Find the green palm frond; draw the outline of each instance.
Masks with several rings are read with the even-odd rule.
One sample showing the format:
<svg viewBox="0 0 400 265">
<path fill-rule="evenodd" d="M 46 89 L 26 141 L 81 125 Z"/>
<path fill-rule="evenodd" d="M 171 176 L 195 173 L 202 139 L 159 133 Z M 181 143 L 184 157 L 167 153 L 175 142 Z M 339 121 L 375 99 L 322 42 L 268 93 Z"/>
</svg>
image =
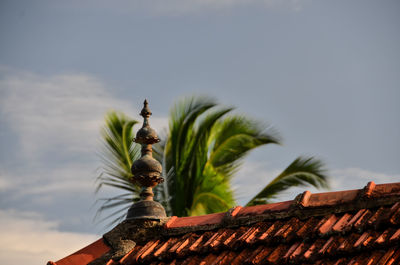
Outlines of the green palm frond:
<svg viewBox="0 0 400 265">
<path fill-rule="evenodd" d="M 258 204 L 262 204 L 267 203 L 269 199 L 273 198 L 279 193 L 292 187 L 309 185 L 313 186 L 317 188 L 328 188 L 328 178 L 325 174 L 324 164 L 319 160 L 312 157 L 298 157 L 278 176 L 273 180 L 248 202 L 246 206 Z"/>
<path fill-rule="evenodd" d="M 222 211 L 219 209 L 227 209 L 231 208 L 231 206 L 226 200 L 226 198 L 219 196 L 216 194 L 212 192 L 202 192 L 204 193 L 197 194 L 197 195 L 191 209 L 190 210 L 190 214 L 193 215 L 203 215 L 208 213 L 218 212 Z"/>
<path fill-rule="evenodd" d="M 106 199 L 100 199 L 97 201 L 102 203 L 96 214 L 95 219 L 99 217 L 101 213 L 108 209 L 120 207 L 125 205 L 131 205 L 132 201 L 139 199 L 140 188 L 131 182 L 131 170 L 132 162 L 136 160 L 140 157 L 140 146 L 133 142 L 133 133 L 132 128 L 138 122 L 119 112 L 113 111 L 109 111 L 105 117 L 105 126 L 101 129 L 101 134 L 103 145 L 99 155 L 103 166 L 99 175 L 96 180 L 97 184 L 96 193 L 106 186 L 127 191 L 128 193 L 121 196 L 117 196 Z M 123 217 L 116 215 L 118 212 L 99 220 L 101 222 L 111 217 L 115 219 L 111 223 Z"/>
<path fill-rule="evenodd" d="M 194 194 L 193 185 L 197 175 L 192 173 L 198 171 L 197 168 L 201 163 L 200 159 L 197 155 L 200 147 L 195 144 L 198 141 L 196 133 L 196 128 L 202 127 L 201 122 L 202 114 L 209 110 L 218 104 L 212 99 L 204 97 L 193 97 L 179 101 L 172 109 L 169 125 L 169 132 L 164 151 L 164 156 L 165 160 L 163 164 L 166 171 L 171 173 L 167 183 L 169 192 L 171 199 L 171 203 L 172 211 L 179 216 L 187 215 L 187 212 L 193 201 L 193 195 L 187 195 L 190 193 Z"/>
<path fill-rule="evenodd" d="M 171 201 L 171 206 L 175 214 L 179 216 L 194 214 L 198 211 L 199 207 L 207 213 L 226 210 L 233 206 L 235 202 L 230 183 L 231 178 L 241 163 L 242 158 L 248 154 L 251 150 L 259 146 L 272 143 L 280 143 L 280 136 L 270 128 L 255 121 L 239 115 L 227 115 L 234 109 L 230 107 L 220 107 L 215 100 L 204 97 L 196 97 L 181 100 L 174 107 L 171 112 L 170 128 L 167 141 L 163 146 L 166 171 L 171 173 L 167 183 Z M 214 204 L 213 207 L 206 205 L 204 194 L 212 194 L 217 197 L 224 198 L 225 204 Z M 202 197 L 201 204 L 198 196 Z M 213 204 L 212 200 L 208 204 Z"/>
<path fill-rule="evenodd" d="M 125 115 L 114 111 L 111 111 L 106 114 L 105 120 L 106 124 L 102 129 L 101 134 L 103 141 L 103 148 L 100 155 L 103 160 L 104 168 L 109 171 L 117 173 L 116 175 L 123 173 L 123 177 L 127 178 L 131 177 L 130 169 L 132 162 L 138 158 L 140 154 L 140 146 L 133 142 L 133 134 L 132 129 L 134 125 L 138 123 L 137 121 L 131 119 Z"/>
<path fill-rule="evenodd" d="M 203 113 L 209 109 L 217 105 L 217 104 L 213 99 L 205 97 L 191 97 L 180 101 L 174 106 L 170 113 L 169 131 L 168 140 L 168 144 L 167 149 L 171 149 L 169 153 L 174 154 L 167 158 L 172 160 L 171 162 L 181 161 L 181 157 L 185 155 L 185 148 L 187 145 L 186 141 L 190 140 L 192 129 L 197 118 Z M 168 163 L 166 167 L 169 167 Z"/>
<path fill-rule="evenodd" d="M 219 122 L 215 129 L 215 139 L 210 157 L 208 162 L 212 164 L 215 169 L 224 174 L 232 175 L 240 165 L 241 159 L 252 150 L 260 146 L 268 144 L 280 144 L 280 136 L 273 128 L 243 116 L 236 115 L 227 118 Z"/>
<path fill-rule="evenodd" d="M 183 172 L 188 172 L 188 178 L 185 184 L 185 189 L 194 191 L 202 187 L 205 180 L 205 173 L 204 168 L 207 163 L 208 159 L 208 146 L 207 144 L 209 140 L 214 124 L 226 114 L 232 110 L 232 108 L 222 108 L 220 109 L 211 109 L 197 119 L 197 125 L 193 130 L 193 139 L 189 148 L 187 149 L 191 151 L 187 155 L 186 161 L 187 159 L 190 162 L 183 162 L 188 168 L 183 168 Z M 187 205 L 185 206 L 192 208 L 194 202 L 195 196 L 188 194 L 186 194 Z"/>
</svg>

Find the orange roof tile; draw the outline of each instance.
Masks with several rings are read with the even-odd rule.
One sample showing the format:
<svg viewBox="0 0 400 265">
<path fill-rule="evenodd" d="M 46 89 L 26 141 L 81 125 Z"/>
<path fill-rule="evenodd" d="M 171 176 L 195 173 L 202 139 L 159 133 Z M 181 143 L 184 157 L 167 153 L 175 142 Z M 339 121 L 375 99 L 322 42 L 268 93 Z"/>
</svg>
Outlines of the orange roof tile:
<svg viewBox="0 0 400 265">
<path fill-rule="evenodd" d="M 110 250 L 110 246 L 109 248 L 104 242 L 103 239 L 100 239 L 82 249 L 56 262 L 52 262 L 50 261 L 49 260 L 48 265 L 67 265 L 86 264 L 98 258 Z"/>
<path fill-rule="evenodd" d="M 129 265 L 138 264 L 301 264 L 400 264 L 400 183 L 374 185 L 372 181 L 364 189 L 312 194 L 307 191 L 297 196 L 295 200 L 270 204 L 247 207 L 237 207 L 227 212 L 194 217 L 171 218 L 159 229 L 157 234 L 143 241 L 139 240 L 134 248 L 122 256 L 107 260 L 104 264 L 114 265 L 121 264 Z M 83 265 L 95 260 L 101 255 L 115 251 L 106 246 L 100 239 L 93 244 L 57 262 L 56 265 Z M 129 238 L 128 233 L 122 236 Z"/>
</svg>

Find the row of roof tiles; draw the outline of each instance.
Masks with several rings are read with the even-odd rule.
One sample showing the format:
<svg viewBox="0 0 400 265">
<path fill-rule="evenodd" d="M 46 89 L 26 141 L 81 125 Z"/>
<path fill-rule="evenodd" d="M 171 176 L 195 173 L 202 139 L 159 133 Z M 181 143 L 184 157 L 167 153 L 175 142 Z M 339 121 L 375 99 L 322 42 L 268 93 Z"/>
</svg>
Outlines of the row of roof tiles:
<svg viewBox="0 0 400 265">
<path fill-rule="evenodd" d="M 112 265 L 121 264 L 127 265 L 142 264 L 309 264 L 400 264 L 400 183 L 376 185 L 371 181 L 364 189 L 313 194 L 307 191 L 301 194 L 291 201 L 247 207 L 237 207 L 227 212 L 193 217 L 172 217 L 165 224 L 160 235 L 138 244 L 120 259 L 107 259 L 104 264 Z M 105 234 L 104 238 L 81 250 L 55 263 L 49 263 L 55 265 L 81 265 L 96 261 L 100 257 L 113 251 Z"/>
<path fill-rule="evenodd" d="M 196 260 L 204 260 L 205 264 L 241 264 L 245 263 L 254 264 L 312 263 L 320 259 L 335 259 L 335 257 L 357 255 L 369 249 L 384 249 L 389 245 L 397 245 L 400 240 L 400 203 L 396 203 L 391 207 L 382 207 L 373 210 L 363 209 L 353 213 L 334 214 L 323 217 L 300 220 L 295 217 L 288 220 L 280 220 L 273 222 L 261 222 L 251 226 L 243 226 L 234 229 L 226 228 L 221 228 L 216 231 L 209 231 L 202 233 L 189 233 L 182 236 L 151 240 L 145 245 L 136 247 L 116 264 L 145 264 L 152 263 L 158 264 L 158 260 L 167 261 L 174 263 L 179 261 L 184 263 L 186 256 L 196 257 Z M 213 262 L 207 263 L 214 257 Z"/>
<path fill-rule="evenodd" d="M 326 265 L 339 265 L 343 264 L 352 265 L 369 265 L 378 264 L 395 265 L 400 263 L 400 249 L 392 247 L 386 251 L 378 250 L 367 252 L 350 257 L 339 257 L 329 260 L 321 260 L 310 263 L 305 263 L 303 264 Z M 225 251 L 219 255 L 210 254 L 205 257 L 195 256 L 192 259 L 183 261 L 174 260 L 170 262 L 159 262 L 157 261 L 150 264 L 152 265 L 164 265 L 169 264 L 173 265 L 177 264 L 182 265 L 198 265 L 221 264 L 255 264 L 252 262 L 259 260 L 253 255 L 252 250 L 246 249 L 239 254 L 232 252 Z M 264 251 L 268 253 L 269 250 L 265 250 L 260 247 L 261 251 L 255 250 L 257 255 L 262 257 Z M 111 261 L 106 265 L 114 265 L 119 263 Z"/>
<path fill-rule="evenodd" d="M 189 259 L 181 261 L 175 259 L 169 262 L 157 261 L 150 263 L 152 265 L 164 265 L 168 264 L 175 265 L 210 265 L 225 264 L 256 264 L 261 258 L 265 258 L 265 253 L 269 253 L 270 250 L 259 247 L 259 249 L 254 250 L 246 249 L 239 253 L 227 251 L 217 255 L 212 253 L 206 256 L 194 256 Z M 352 256 L 348 257 L 339 256 L 328 260 L 318 260 L 311 263 L 301 263 L 305 265 L 346 265 L 372 265 L 376 264 L 397 265 L 400 263 L 400 248 L 392 247 L 386 250 L 373 250 Z M 110 260 L 106 265 L 116 265 L 121 263 Z M 267 260 L 263 260 L 263 264 L 269 264 L 271 254 Z M 256 253 L 257 257 L 253 257 Z"/>
<path fill-rule="evenodd" d="M 226 213 L 217 213 L 200 216 L 178 217 L 174 216 L 166 223 L 165 227 L 170 229 L 183 227 L 202 226 L 208 226 L 218 224 L 222 224 L 231 219 L 237 219 L 246 218 L 254 216 L 262 216 L 262 218 L 276 218 L 289 217 L 293 215 L 299 214 L 298 209 L 322 209 L 328 211 L 335 212 L 346 211 L 374 206 L 382 202 L 378 200 L 384 200 L 389 197 L 395 197 L 400 195 L 400 183 L 386 184 L 374 184 L 374 182 L 369 182 L 365 188 L 360 190 L 352 190 L 333 192 L 311 194 L 308 190 L 297 196 L 295 200 L 268 204 L 245 207 L 238 206 Z M 325 211 L 308 211 L 309 215 L 325 214 Z M 345 210 L 336 206 L 346 206 Z M 301 213 L 306 217 L 307 212 Z M 338 208 L 332 208 L 333 205 Z"/>
</svg>

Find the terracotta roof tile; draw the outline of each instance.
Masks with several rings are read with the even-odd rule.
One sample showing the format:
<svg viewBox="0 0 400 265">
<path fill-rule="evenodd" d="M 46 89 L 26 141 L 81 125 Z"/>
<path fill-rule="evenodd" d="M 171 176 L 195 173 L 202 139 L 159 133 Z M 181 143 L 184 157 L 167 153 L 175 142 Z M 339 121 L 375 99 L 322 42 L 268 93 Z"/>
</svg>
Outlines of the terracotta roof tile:
<svg viewBox="0 0 400 265">
<path fill-rule="evenodd" d="M 196 226 L 207 225 L 216 224 L 220 223 L 225 215 L 225 213 L 214 213 L 216 214 L 212 214 L 200 216 L 184 217 L 171 219 L 171 221 L 167 223 L 168 228 L 188 227 L 192 226 Z"/>
<path fill-rule="evenodd" d="M 232 248 L 232 247 L 235 243 L 238 238 L 247 230 L 245 227 L 239 227 L 241 228 L 237 229 L 230 234 L 222 243 L 225 248 Z"/>
<path fill-rule="evenodd" d="M 135 262 L 134 261 L 134 254 L 139 252 L 138 251 L 143 247 L 141 246 L 135 246 L 132 250 L 127 253 L 127 255 L 126 255 L 120 259 L 119 263 L 122 264 L 126 264 Z"/>
<path fill-rule="evenodd" d="M 312 194 L 308 202 L 307 207 L 333 206 L 334 205 L 348 203 L 354 201 L 359 193 L 359 190 L 350 190 L 348 191 L 340 191 L 336 192 L 322 193 Z"/>
<path fill-rule="evenodd" d="M 380 245 L 378 244 L 383 244 L 387 242 L 389 238 L 388 237 L 393 234 L 393 230 L 391 229 L 387 229 L 379 235 L 376 239 L 374 243 Z"/>
<path fill-rule="evenodd" d="M 312 217 L 302 224 L 298 231 L 297 229 L 296 235 L 300 238 L 304 238 L 308 235 L 310 234 L 310 233 L 320 221 L 319 219 Z"/>
<path fill-rule="evenodd" d="M 399 241 L 400 237 L 400 229 L 398 229 L 390 238 L 389 242 L 392 242 Z"/>
<path fill-rule="evenodd" d="M 371 211 L 367 209 L 364 209 L 364 211 L 361 215 L 357 220 L 355 220 L 354 224 L 354 228 L 359 231 L 362 231 L 369 219 L 372 215 Z"/>
<path fill-rule="evenodd" d="M 400 208 L 398 208 L 391 218 L 390 221 L 391 224 L 395 225 L 399 225 L 400 223 Z"/>
<path fill-rule="evenodd" d="M 160 243 L 160 240 L 157 240 L 152 243 L 153 244 L 148 244 L 148 246 L 147 248 L 145 247 L 142 248 L 143 251 L 142 251 L 141 255 L 136 256 L 136 259 L 142 262 L 145 261 L 151 260 L 154 256 L 153 253 L 156 248 Z"/>
<path fill-rule="evenodd" d="M 111 259 L 112 260 L 110 260 L 105 264 L 108 265 L 118 265 L 118 262 L 115 261 Z"/>
<path fill-rule="evenodd" d="M 307 192 L 301 194 L 292 201 L 247 207 L 236 207 L 227 212 L 194 217 L 171 218 L 155 237 L 138 244 L 120 260 L 110 261 L 108 265 L 161 264 L 218 264 L 222 265 L 247 264 L 389 264 L 400 264 L 400 183 L 375 185 L 372 181 L 364 189 L 314 194 Z M 79 256 L 78 252 L 56 263 L 55 265 L 86 264 L 110 250 L 101 239 L 98 251 L 89 258 L 80 260 L 73 259 Z M 92 249 L 98 249 L 97 245 L 92 245 L 81 251 L 81 254 L 95 253 Z"/>
<path fill-rule="evenodd" d="M 278 250 L 271 247 L 267 247 L 260 245 L 257 249 L 253 254 L 253 255 L 248 258 L 248 262 L 252 262 L 254 264 L 261 264 L 265 263 L 265 259 L 266 260 L 270 262 L 269 258 L 270 259 L 280 258 L 275 256 L 277 255 L 273 255 L 273 252 Z"/>
<path fill-rule="evenodd" d="M 98 258 L 110 250 L 110 249 L 104 242 L 102 238 L 82 249 L 56 262 L 48 262 L 48 265 L 69 265 L 82 264 L 86 264 Z"/>
<path fill-rule="evenodd" d="M 300 259 L 301 259 L 301 257 L 308 249 L 310 245 L 310 244 L 305 242 L 301 242 L 291 254 L 289 257 L 289 260 L 292 264 L 295 260 Z"/>
<path fill-rule="evenodd" d="M 212 254 L 207 255 L 204 259 L 201 260 L 199 264 L 202 265 L 206 265 L 214 263 L 218 257 L 217 255 L 210 253 Z"/>
<path fill-rule="evenodd" d="M 193 252 L 200 252 L 201 247 L 203 246 L 203 242 L 207 242 L 210 237 L 214 235 L 214 233 L 210 232 L 206 232 L 200 236 L 189 246 L 189 250 Z"/>
<path fill-rule="evenodd" d="M 296 250 L 301 243 L 302 242 L 294 242 L 293 245 L 290 246 L 286 252 L 287 253 L 283 253 L 282 258 L 286 263 L 290 258 L 292 255 Z"/>
<path fill-rule="evenodd" d="M 290 241 L 295 235 L 295 233 L 299 228 L 302 224 L 303 222 L 293 217 L 288 222 L 284 224 L 278 229 L 274 235 L 278 240 L 283 241 Z"/>
<path fill-rule="evenodd" d="M 246 248 L 240 252 L 236 253 L 235 252 L 236 256 L 229 264 L 234 265 L 240 265 L 244 264 L 244 262 L 247 258 L 253 254 L 253 249 L 247 248 Z"/>
<path fill-rule="evenodd" d="M 177 242 L 178 240 L 178 238 L 171 238 L 162 244 L 160 244 L 160 247 L 153 253 L 154 257 L 158 258 L 162 258 L 171 246 Z"/>
<path fill-rule="evenodd" d="M 333 236 L 332 236 L 327 240 L 325 241 L 323 245 L 319 248 L 318 253 L 321 256 L 325 254 L 329 254 L 328 250 L 336 241 L 337 243 L 337 238 Z"/>
<path fill-rule="evenodd" d="M 281 244 L 283 245 L 279 245 L 273 250 L 269 256 L 268 255 L 267 261 L 272 264 L 279 264 L 278 261 L 279 261 L 283 258 L 283 254 L 287 252 L 289 246 Z"/>
<path fill-rule="evenodd" d="M 345 213 L 341 218 L 337 220 L 337 221 L 332 227 L 332 231 L 335 232 L 341 232 L 347 227 L 350 225 L 350 220 L 351 222 L 352 215 L 348 213 Z"/>
<path fill-rule="evenodd" d="M 272 223 L 268 223 L 268 224 L 264 226 L 264 228 L 260 233 L 257 239 L 259 241 L 269 241 L 276 232 L 281 226 L 282 225 L 280 221 L 279 221 Z"/>
<path fill-rule="evenodd" d="M 193 258 L 191 259 L 187 259 L 183 261 L 181 265 L 195 265 L 199 264 L 201 259 L 197 256 L 193 256 Z"/>
<path fill-rule="evenodd" d="M 330 215 L 329 218 L 328 218 L 319 226 L 318 230 L 319 234 L 323 236 L 329 233 L 336 222 L 339 218 L 334 215 Z"/>
<path fill-rule="evenodd" d="M 215 261 L 215 265 L 230 264 L 231 261 L 236 257 L 237 253 L 230 251 L 226 250 L 220 254 L 218 259 Z"/>
<path fill-rule="evenodd" d="M 390 258 L 391 257 L 392 257 L 396 250 L 396 249 L 397 248 L 393 247 L 391 248 L 387 251 L 386 252 L 379 261 L 378 265 L 379 264 L 385 264 Z"/>
<path fill-rule="evenodd" d="M 387 260 L 386 265 L 400 264 L 400 248 L 397 248 L 391 257 Z"/>
</svg>

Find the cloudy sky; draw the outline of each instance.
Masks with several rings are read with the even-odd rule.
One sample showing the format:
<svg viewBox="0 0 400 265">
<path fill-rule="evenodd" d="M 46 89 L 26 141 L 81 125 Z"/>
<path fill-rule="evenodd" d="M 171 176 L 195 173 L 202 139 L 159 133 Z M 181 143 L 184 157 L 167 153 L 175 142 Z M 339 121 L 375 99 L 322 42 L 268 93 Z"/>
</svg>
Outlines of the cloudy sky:
<svg viewBox="0 0 400 265">
<path fill-rule="evenodd" d="M 158 131 L 167 126 L 168 110 L 177 99 L 195 94 L 216 97 L 221 104 L 235 106 L 237 111 L 273 125 L 284 137 L 284 145 L 261 148 L 250 155 L 234 181 L 238 204 L 244 204 L 248 198 L 299 155 L 313 155 L 325 161 L 331 177 L 331 190 L 362 188 L 371 179 L 377 183 L 400 181 L 400 31 L 400 1 L 380 1 L 252 0 L 161 0 L 11 1 L 1 0 L 0 8 L 0 264 L 44 264 L 48 260 L 57 260 L 90 243 L 107 231 L 103 224 L 94 224 L 93 218 L 96 211 L 95 198 L 117 194 L 119 191 L 108 190 L 95 196 L 94 183 L 100 164 L 96 153 L 99 149 L 99 132 L 105 112 L 110 109 L 120 110 L 137 119 L 144 98 L 148 99 L 153 113 L 152 124 Z M 288 190 L 279 200 L 291 199 L 303 189 Z"/>
</svg>

